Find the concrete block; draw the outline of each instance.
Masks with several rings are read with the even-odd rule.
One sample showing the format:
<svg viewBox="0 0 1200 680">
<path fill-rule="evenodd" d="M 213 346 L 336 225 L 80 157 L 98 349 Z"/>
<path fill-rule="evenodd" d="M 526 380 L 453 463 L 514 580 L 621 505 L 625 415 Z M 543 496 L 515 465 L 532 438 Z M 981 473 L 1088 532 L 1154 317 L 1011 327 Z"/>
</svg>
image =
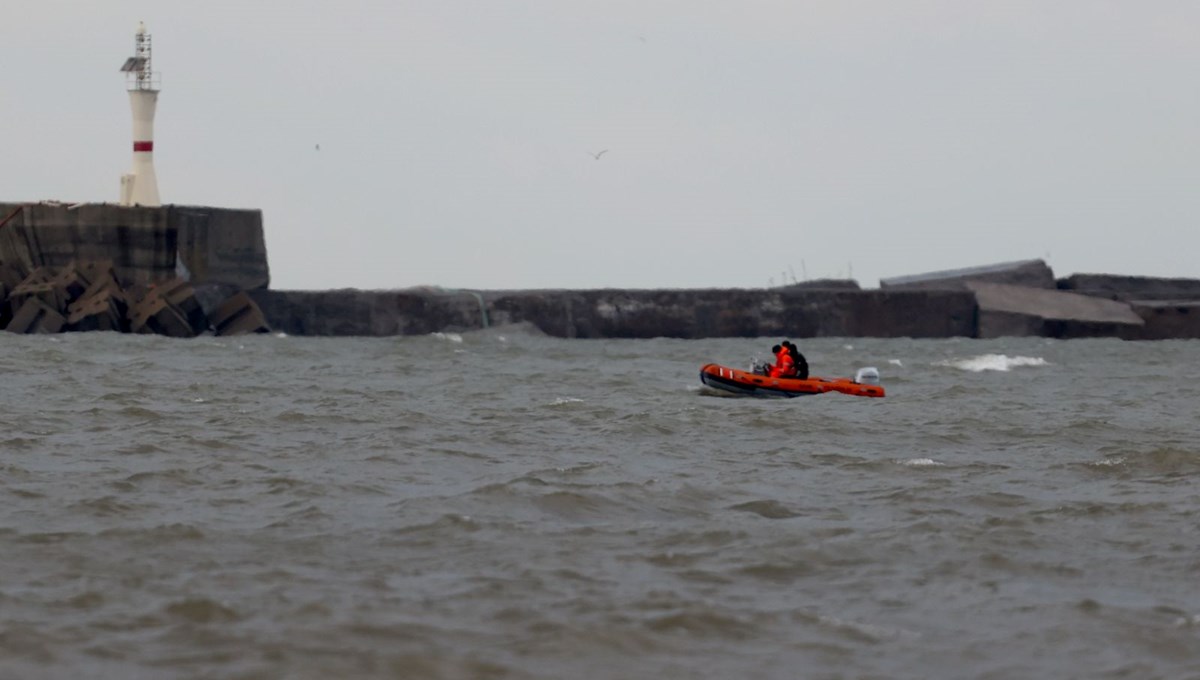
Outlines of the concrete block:
<svg viewBox="0 0 1200 680">
<path fill-rule="evenodd" d="M 53 283 L 23 283 L 9 294 L 9 298 L 15 308 L 20 308 L 27 300 L 36 299 L 40 300 L 49 307 L 61 313 L 65 311 L 67 306 L 67 300 L 60 288 Z"/>
<path fill-rule="evenodd" d="M 90 283 L 75 267 L 69 266 L 59 271 L 49 283 L 57 288 L 65 304 L 68 305 L 78 299 L 87 289 Z"/>
<path fill-rule="evenodd" d="M 1059 289 L 1080 294 L 1124 301 L 1147 300 L 1200 300 L 1200 279 L 1176 278 L 1166 278 L 1096 274 L 1076 274 L 1056 282 Z"/>
<path fill-rule="evenodd" d="M 210 319 L 216 335 L 222 336 L 239 335 L 253 333 L 269 333 L 270 329 L 261 310 L 245 292 L 240 291 L 228 299 L 216 309 Z"/>
<path fill-rule="evenodd" d="M 178 233 L 179 263 L 192 284 L 209 283 L 226 283 L 241 289 L 251 290 L 266 288 L 269 283 L 269 269 L 264 237 L 262 211 L 225 209 L 202 206 L 170 206 L 168 213 L 168 225 Z"/>
<path fill-rule="evenodd" d="M 967 283 L 973 281 L 1008 284 L 1038 288 L 1055 289 L 1056 285 L 1052 271 L 1043 260 L 1035 259 L 951 270 L 946 270 L 913 275 L 880 279 L 880 287 L 884 289 L 904 288 L 909 289 L 965 289 Z"/>
<path fill-rule="evenodd" d="M 93 297 L 102 293 L 106 293 L 127 307 L 129 303 L 129 297 L 110 272 L 106 277 L 98 277 L 93 279 L 87 289 L 79 296 L 78 300 L 84 300 Z"/>
<path fill-rule="evenodd" d="M 979 309 L 978 313 L 976 337 L 981 338 L 1014 337 L 1042 336 L 1044 320 L 1036 315 L 995 310 L 989 310 Z"/>
<path fill-rule="evenodd" d="M 176 278 L 163 284 L 149 286 L 142 297 L 130 307 L 130 331 L 136 333 L 152 333 L 174 337 L 193 337 L 208 329 L 208 321 L 195 298 L 190 284 Z"/>
<path fill-rule="evenodd" d="M 87 290 L 88 282 L 75 268 L 67 267 L 57 271 L 45 267 L 37 269 L 10 293 L 15 307 L 20 307 L 26 300 L 36 297 L 60 313 L 66 313 L 70 304 L 76 300 Z"/>
<path fill-rule="evenodd" d="M 179 310 L 173 307 L 160 295 L 156 292 L 152 292 L 137 303 L 133 309 L 132 318 L 130 324 L 130 331 L 139 334 L 155 334 L 179 338 L 191 338 L 198 334 L 192 329 L 187 319 Z"/>
<path fill-rule="evenodd" d="M 33 269 L 22 279 L 18 285 L 31 284 L 42 284 L 51 282 L 54 278 L 57 272 L 53 268 L 47 267 L 37 267 Z"/>
<path fill-rule="evenodd" d="M 852 279 L 817 279 L 805 281 L 796 282 L 780 286 L 785 290 L 861 290 L 861 287 L 857 281 Z"/>
<path fill-rule="evenodd" d="M 129 302 L 127 296 L 116 281 L 110 268 L 101 268 L 91 272 L 93 279 L 91 284 L 77 300 L 69 305 L 67 311 L 67 328 L 74 331 L 105 330 L 121 332 L 129 332 Z M 98 275 L 97 271 L 105 273 Z"/>
<path fill-rule="evenodd" d="M 975 293 L 978 305 L 978 337 L 985 338 L 1013 335 L 1027 335 L 1066 338 L 1073 337 L 1103 337 L 1118 336 L 1126 332 L 1134 332 L 1144 326 L 1144 321 L 1128 304 L 1065 292 L 1040 288 L 978 282 L 968 282 L 967 287 Z"/>
<path fill-rule="evenodd" d="M 1200 300 L 1177 300 L 1175 301 L 1135 301 L 1131 303 L 1132 308 L 1145 322 L 1144 328 L 1134 332 L 1127 332 L 1121 336 L 1127 339 L 1146 340 L 1177 339 L 1200 339 Z"/>
<path fill-rule="evenodd" d="M 180 278 L 177 278 L 157 285 L 157 289 L 170 305 L 179 311 L 194 331 L 193 336 L 209 329 L 210 323 L 190 283 Z"/>
<path fill-rule="evenodd" d="M 119 301 L 115 292 L 105 287 L 97 293 L 73 303 L 66 319 L 66 331 L 102 331 L 125 332 L 129 329 L 126 317 L 126 310 L 123 301 Z"/>
<path fill-rule="evenodd" d="M 65 325 L 65 320 L 63 316 L 40 300 L 36 298 L 30 298 L 22 304 L 6 327 L 6 331 L 19 334 L 50 334 L 59 333 Z"/>
<path fill-rule="evenodd" d="M 218 308 L 231 297 L 240 291 L 238 287 L 228 284 L 198 283 L 192 285 L 195 296 L 205 314 L 212 324 L 212 318 Z"/>
</svg>

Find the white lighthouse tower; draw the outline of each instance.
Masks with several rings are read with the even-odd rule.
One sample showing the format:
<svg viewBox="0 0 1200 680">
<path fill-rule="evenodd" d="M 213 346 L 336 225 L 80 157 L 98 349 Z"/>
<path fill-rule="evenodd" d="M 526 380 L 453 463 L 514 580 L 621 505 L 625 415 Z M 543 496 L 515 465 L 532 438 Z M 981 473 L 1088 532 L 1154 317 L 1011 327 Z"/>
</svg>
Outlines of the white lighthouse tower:
<svg viewBox="0 0 1200 680">
<path fill-rule="evenodd" d="M 151 37 L 146 31 L 144 24 L 139 22 L 135 37 L 135 54 L 126 60 L 121 69 L 126 75 L 132 113 L 133 149 L 133 162 L 131 172 L 121 177 L 120 205 L 160 206 L 160 201 L 153 161 L 154 119 L 160 84 L 151 69 Z"/>
</svg>

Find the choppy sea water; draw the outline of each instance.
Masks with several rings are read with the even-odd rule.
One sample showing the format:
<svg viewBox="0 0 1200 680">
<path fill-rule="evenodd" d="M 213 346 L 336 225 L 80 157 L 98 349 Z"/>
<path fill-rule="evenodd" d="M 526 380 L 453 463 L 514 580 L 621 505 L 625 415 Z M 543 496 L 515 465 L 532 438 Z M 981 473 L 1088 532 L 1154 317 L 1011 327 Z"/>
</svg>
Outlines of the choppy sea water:
<svg viewBox="0 0 1200 680">
<path fill-rule="evenodd" d="M 520 327 L 465 334 L 375 339 L 256 337 L 179 340 L 100 333 L 46 337 L 0 336 L 0 678 L 1200 678 L 1200 342 L 818 339 L 798 342 L 815 375 L 849 376 L 860 366 L 877 366 L 889 395 L 881 400 L 831 394 L 787 400 L 717 397 L 699 385 L 698 367 L 711 361 L 742 368 L 780 339 L 589 341 L 547 338 Z"/>
</svg>

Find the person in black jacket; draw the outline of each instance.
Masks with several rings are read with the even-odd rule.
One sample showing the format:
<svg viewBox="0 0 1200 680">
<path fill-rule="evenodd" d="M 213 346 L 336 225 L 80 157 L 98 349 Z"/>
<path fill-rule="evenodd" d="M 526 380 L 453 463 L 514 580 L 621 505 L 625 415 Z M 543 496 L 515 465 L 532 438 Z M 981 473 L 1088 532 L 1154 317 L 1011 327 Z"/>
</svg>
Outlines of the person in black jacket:
<svg viewBox="0 0 1200 680">
<path fill-rule="evenodd" d="M 796 379 L 807 379 L 809 375 L 809 370 L 807 362 L 805 358 L 799 351 L 795 344 L 791 343 L 789 340 L 785 340 L 780 344 L 787 349 L 793 361 Z"/>
</svg>

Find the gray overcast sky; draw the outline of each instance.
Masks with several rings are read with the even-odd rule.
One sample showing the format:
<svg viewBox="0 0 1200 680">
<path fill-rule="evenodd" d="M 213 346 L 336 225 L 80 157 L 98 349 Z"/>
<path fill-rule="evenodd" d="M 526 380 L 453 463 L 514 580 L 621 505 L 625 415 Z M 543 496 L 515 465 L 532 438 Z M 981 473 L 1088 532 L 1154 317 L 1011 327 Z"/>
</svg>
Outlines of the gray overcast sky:
<svg viewBox="0 0 1200 680">
<path fill-rule="evenodd" d="M 130 113 L 120 65 L 132 52 L 136 21 L 146 21 L 163 87 L 156 120 L 155 161 L 163 202 L 263 209 L 274 289 L 395 288 L 426 284 L 476 288 L 757 287 L 792 279 L 852 276 L 871 288 L 883 277 L 1041 257 L 1061 276 L 1082 272 L 1200 277 L 1200 96 L 1198 90 L 1200 3 L 1191 1 L 1025 0 L 1014 1 L 570 0 L 239 2 L 0 0 L 0 200 L 112 201 L 118 198 L 119 176 L 130 168 Z"/>
</svg>

